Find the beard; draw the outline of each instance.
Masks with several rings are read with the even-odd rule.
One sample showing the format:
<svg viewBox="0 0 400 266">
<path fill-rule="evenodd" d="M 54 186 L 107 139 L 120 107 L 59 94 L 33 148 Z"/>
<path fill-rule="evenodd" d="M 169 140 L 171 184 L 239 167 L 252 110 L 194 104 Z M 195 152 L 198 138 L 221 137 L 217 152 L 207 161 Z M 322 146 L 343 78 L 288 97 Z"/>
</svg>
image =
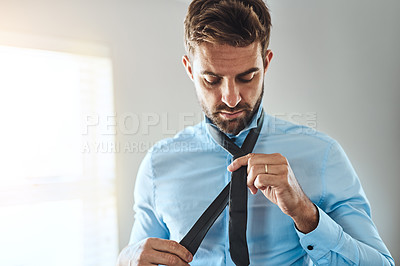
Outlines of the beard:
<svg viewBox="0 0 400 266">
<path fill-rule="evenodd" d="M 211 120 L 213 124 L 217 126 L 219 130 L 226 134 L 231 134 L 236 135 L 245 128 L 249 125 L 253 117 L 257 112 L 261 103 L 264 92 L 264 83 L 262 86 L 262 91 L 254 106 L 250 106 L 250 104 L 246 103 L 239 102 L 239 104 L 233 108 L 228 107 L 226 104 L 221 104 L 215 107 L 207 107 L 205 103 L 199 100 L 201 107 L 206 116 Z M 233 113 L 241 111 L 245 112 L 241 117 L 230 119 L 225 119 L 221 117 L 220 112 L 226 112 Z"/>
</svg>

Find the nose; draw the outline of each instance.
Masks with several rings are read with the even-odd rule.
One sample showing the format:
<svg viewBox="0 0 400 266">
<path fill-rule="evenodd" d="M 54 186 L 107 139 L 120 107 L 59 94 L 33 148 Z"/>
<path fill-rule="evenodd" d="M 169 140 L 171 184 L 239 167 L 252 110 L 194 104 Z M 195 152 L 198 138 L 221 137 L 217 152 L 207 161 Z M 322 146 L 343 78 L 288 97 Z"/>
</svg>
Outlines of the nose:
<svg viewBox="0 0 400 266">
<path fill-rule="evenodd" d="M 223 85 L 221 88 L 222 92 L 220 93 L 222 94 L 221 98 L 222 102 L 226 104 L 228 107 L 233 108 L 241 101 L 241 97 L 240 95 L 239 88 L 238 88 L 233 80 L 227 80 Z"/>
</svg>

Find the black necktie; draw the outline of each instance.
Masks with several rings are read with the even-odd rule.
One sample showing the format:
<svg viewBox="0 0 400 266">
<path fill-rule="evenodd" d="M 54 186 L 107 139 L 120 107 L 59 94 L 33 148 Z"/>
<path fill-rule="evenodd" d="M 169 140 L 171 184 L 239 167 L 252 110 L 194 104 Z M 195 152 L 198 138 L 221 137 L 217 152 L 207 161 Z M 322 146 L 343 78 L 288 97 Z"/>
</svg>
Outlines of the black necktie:
<svg viewBox="0 0 400 266">
<path fill-rule="evenodd" d="M 181 241 L 180 244 L 185 247 L 194 255 L 199 247 L 206 234 L 212 225 L 225 208 L 229 200 L 229 234 L 230 252 L 232 260 L 236 265 L 242 266 L 249 265 L 249 256 L 246 238 L 247 216 L 247 167 L 243 166 L 231 174 L 231 180 L 205 211 Z M 240 148 L 230 139 L 223 133 L 213 126 L 209 125 L 209 130 L 213 138 L 217 142 L 227 151 L 232 155 L 234 160 L 251 152 L 253 149 L 257 140 L 263 123 L 264 113 L 263 109 L 261 115 L 257 121 L 257 127 L 250 130 L 241 148 Z"/>
</svg>

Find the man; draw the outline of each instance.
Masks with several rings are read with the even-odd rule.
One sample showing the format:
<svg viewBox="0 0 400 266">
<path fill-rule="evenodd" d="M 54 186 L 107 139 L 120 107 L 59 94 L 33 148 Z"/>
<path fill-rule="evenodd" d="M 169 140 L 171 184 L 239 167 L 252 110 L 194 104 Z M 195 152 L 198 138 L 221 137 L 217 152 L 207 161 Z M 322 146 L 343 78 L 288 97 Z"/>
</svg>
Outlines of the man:
<svg viewBox="0 0 400 266">
<path fill-rule="evenodd" d="M 250 265 L 394 265 L 394 261 L 381 239 L 370 217 L 370 208 L 357 176 L 340 145 L 328 136 L 288 122 L 275 119 L 263 113 L 262 104 L 264 77 L 274 55 L 268 48 L 271 22 L 268 10 L 262 0 L 195 0 L 190 4 L 185 23 L 185 40 L 187 55 L 183 57 L 183 64 L 189 77 L 194 83 L 198 99 L 205 115 L 205 120 L 194 127 L 188 127 L 173 138 L 161 141 L 148 152 L 138 172 L 135 191 L 135 219 L 130 244 L 120 254 L 119 265 L 234 265 L 231 258 L 230 225 L 234 220 L 227 207 L 212 226 L 194 256 L 180 242 L 218 194 L 231 180 L 231 173 L 242 167 L 247 167 L 246 183 L 249 190 L 247 217 L 247 243 Z M 231 154 L 222 148 L 211 131 L 217 129 L 225 134 L 240 148 L 250 131 L 260 126 L 260 120 L 264 121 L 253 152 L 233 160 Z"/>
</svg>

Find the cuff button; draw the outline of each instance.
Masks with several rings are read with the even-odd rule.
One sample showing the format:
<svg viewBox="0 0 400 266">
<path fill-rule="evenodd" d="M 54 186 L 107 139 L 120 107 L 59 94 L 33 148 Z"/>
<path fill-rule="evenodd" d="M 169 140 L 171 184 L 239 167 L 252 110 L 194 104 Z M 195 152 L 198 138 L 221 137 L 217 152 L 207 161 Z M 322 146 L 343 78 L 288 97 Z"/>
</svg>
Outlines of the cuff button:
<svg viewBox="0 0 400 266">
<path fill-rule="evenodd" d="M 313 246 L 312 245 L 308 245 L 307 248 L 309 250 L 313 250 Z"/>
</svg>

